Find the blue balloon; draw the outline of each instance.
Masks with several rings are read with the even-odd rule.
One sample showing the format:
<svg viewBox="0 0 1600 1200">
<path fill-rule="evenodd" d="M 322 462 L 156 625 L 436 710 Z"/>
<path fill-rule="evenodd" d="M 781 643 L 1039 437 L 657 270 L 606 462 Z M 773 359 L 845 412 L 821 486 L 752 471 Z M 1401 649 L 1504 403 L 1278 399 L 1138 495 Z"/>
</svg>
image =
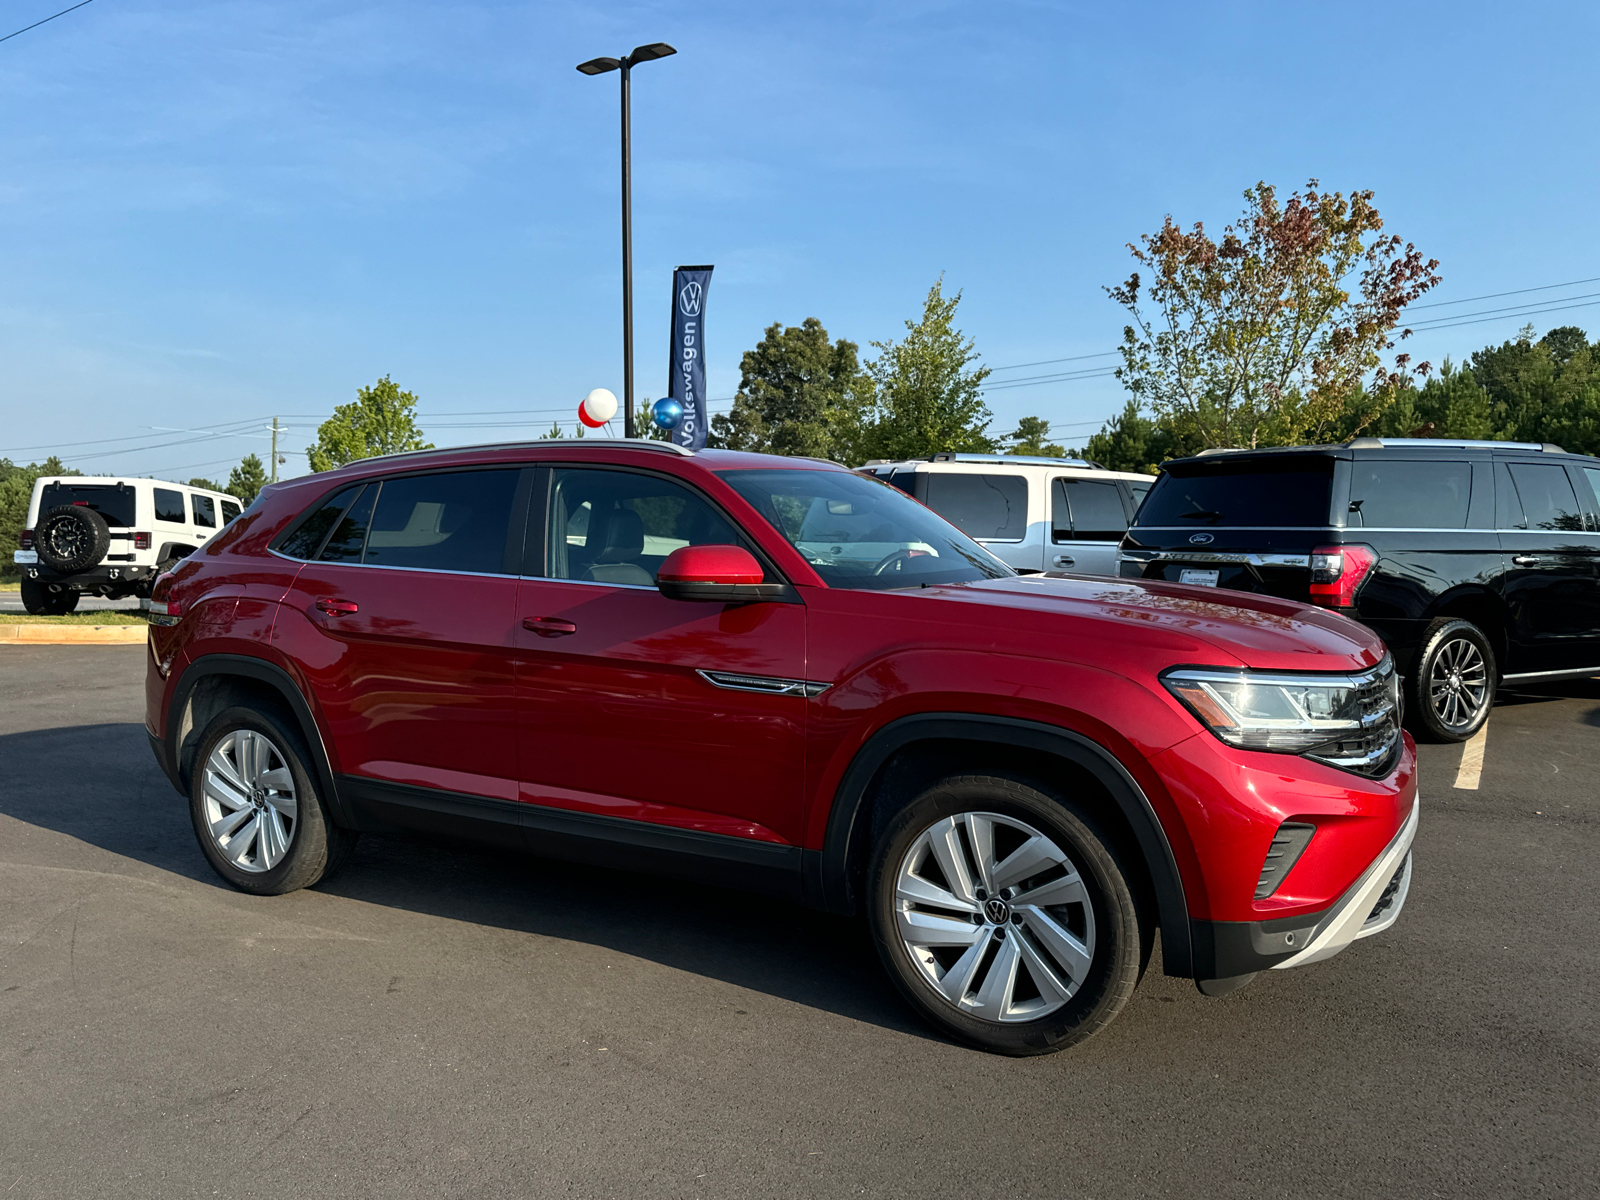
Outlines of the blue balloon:
<svg viewBox="0 0 1600 1200">
<path fill-rule="evenodd" d="M 681 424 L 684 414 L 683 405 L 676 399 L 668 397 L 657 400 L 652 407 L 652 419 L 659 428 L 670 431 Z"/>
</svg>

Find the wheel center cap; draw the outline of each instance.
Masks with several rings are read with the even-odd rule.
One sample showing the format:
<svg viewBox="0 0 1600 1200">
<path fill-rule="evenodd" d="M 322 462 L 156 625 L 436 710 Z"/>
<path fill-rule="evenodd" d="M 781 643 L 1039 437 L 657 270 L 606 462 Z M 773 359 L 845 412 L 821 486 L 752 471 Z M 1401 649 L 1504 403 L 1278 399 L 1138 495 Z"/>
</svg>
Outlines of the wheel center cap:
<svg viewBox="0 0 1600 1200">
<path fill-rule="evenodd" d="M 1010 916 L 1010 905 L 996 896 L 985 901 L 984 906 L 984 915 L 991 924 L 1002 925 L 1008 921 Z"/>
</svg>

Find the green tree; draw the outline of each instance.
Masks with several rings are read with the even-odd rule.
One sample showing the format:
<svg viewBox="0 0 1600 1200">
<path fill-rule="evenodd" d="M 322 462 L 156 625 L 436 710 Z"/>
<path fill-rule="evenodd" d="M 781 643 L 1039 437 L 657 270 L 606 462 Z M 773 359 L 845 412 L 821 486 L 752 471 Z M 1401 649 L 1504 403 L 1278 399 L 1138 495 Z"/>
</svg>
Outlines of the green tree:
<svg viewBox="0 0 1600 1200">
<path fill-rule="evenodd" d="M 210 491 L 222 492 L 226 490 L 222 485 L 215 481 L 200 477 L 196 477 L 188 480 L 187 486 Z"/>
<path fill-rule="evenodd" d="M 730 413 L 713 416 L 708 445 L 737 450 L 814 457 L 855 462 L 862 410 L 871 396 L 871 381 L 859 364 L 857 344 L 843 339 L 832 341 L 819 319 L 810 316 L 799 326 L 769 325 L 757 346 L 742 356 L 740 384 Z"/>
<path fill-rule="evenodd" d="M 634 424 L 636 438 L 647 440 L 670 441 L 670 433 L 656 425 L 652 413 L 653 401 L 645 396 L 636 412 Z"/>
<path fill-rule="evenodd" d="M 232 470 L 225 490 L 239 499 L 247 506 L 252 503 L 260 491 L 268 482 L 267 472 L 260 458 L 256 454 L 252 453 L 245 456 L 239 465 Z"/>
<path fill-rule="evenodd" d="M 1263 182 L 1245 192 L 1246 212 L 1214 242 L 1198 222 L 1186 233 L 1168 215 L 1159 231 L 1128 247 L 1149 282 L 1137 271 L 1107 293 L 1133 318 L 1125 328 L 1119 377 L 1137 401 L 1169 429 L 1191 429 L 1205 446 L 1241 448 L 1324 439 L 1348 422 L 1353 400 L 1364 400 L 1363 426 L 1376 419 L 1410 381 L 1429 372 L 1429 363 L 1413 366 L 1405 353 L 1384 364 L 1404 308 L 1438 283 L 1437 264 L 1394 235 L 1386 236 L 1371 191 L 1322 193 L 1314 179 L 1281 205 L 1273 187 Z"/>
<path fill-rule="evenodd" d="M 856 462 L 866 458 L 896 459 L 926 457 L 938 452 L 993 452 L 998 442 L 987 432 L 993 417 L 982 397 L 982 384 L 990 369 L 971 367 L 978 357 L 973 341 L 955 327 L 954 320 L 961 298 L 960 292 L 947 299 L 942 294 L 942 276 L 928 292 L 920 321 L 906 321 L 906 335 L 900 342 L 872 342 L 880 355 L 866 365 L 874 385 L 874 395 L 858 444 Z"/>
<path fill-rule="evenodd" d="M 1021 417 L 1017 430 L 1007 436 L 1011 444 L 1006 453 L 1013 455 L 1061 457 L 1066 453 L 1060 445 L 1045 442 L 1049 432 L 1049 423 L 1047 419 L 1035 416 Z"/>
<path fill-rule="evenodd" d="M 333 416 L 319 427 L 316 443 L 307 451 L 312 471 L 327 471 L 359 459 L 379 455 L 434 448 L 426 442 L 414 416 L 417 398 L 413 393 L 402 391 L 386 374 L 372 386 L 360 388 L 355 402 L 336 407 Z"/>
<path fill-rule="evenodd" d="M 1130 400 L 1121 413 L 1088 439 L 1082 451 L 1068 453 L 1114 470 L 1154 474 L 1166 459 L 1194 454 L 1204 447 L 1196 435 L 1179 433 L 1141 414 L 1135 402 Z"/>
<path fill-rule="evenodd" d="M 5 551 L 0 563 L 0 578 L 13 579 L 20 577 L 19 567 L 12 560 L 12 551 L 18 546 L 20 533 L 26 526 L 27 512 L 35 482 L 42 476 L 81 475 L 80 471 L 66 468 L 58 457 L 51 456 L 43 462 L 24 465 L 13 464 L 9 459 L 0 458 L 0 550 Z"/>
</svg>

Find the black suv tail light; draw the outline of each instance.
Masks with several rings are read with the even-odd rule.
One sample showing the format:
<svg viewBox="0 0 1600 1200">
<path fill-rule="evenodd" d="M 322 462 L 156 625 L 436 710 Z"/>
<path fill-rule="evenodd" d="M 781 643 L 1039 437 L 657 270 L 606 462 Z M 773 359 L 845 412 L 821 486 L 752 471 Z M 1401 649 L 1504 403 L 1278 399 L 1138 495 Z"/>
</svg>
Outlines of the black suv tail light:
<svg viewBox="0 0 1600 1200">
<path fill-rule="evenodd" d="M 1378 555 L 1370 546 L 1358 545 L 1324 546 L 1314 549 L 1310 559 L 1311 573 L 1310 598 L 1312 603 L 1322 607 L 1341 608 L 1353 606 L 1357 590 L 1377 561 Z"/>
<path fill-rule="evenodd" d="M 30 529 L 25 529 L 20 532 L 19 539 L 19 547 L 23 550 L 30 550 L 34 549 L 34 531 Z"/>
</svg>

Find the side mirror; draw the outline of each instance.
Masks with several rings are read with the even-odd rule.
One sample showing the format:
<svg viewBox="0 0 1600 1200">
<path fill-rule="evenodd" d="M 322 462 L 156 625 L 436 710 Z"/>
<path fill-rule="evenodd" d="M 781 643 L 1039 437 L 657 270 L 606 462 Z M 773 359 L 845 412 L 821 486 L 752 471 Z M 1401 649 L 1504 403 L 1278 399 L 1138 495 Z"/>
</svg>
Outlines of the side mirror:
<svg viewBox="0 0 1600 1200">
<path fill-rule="evenodd" d="M 746 603 L 777 599 L 787 591 L 786 585 L 762 583 L 763 569 L 754 557 L 742 547 L 731 545 L 684 546 L 670 553 L 657 573 L 657 586 L 662 595 L 676 600 L 730 603 Z"/>
</svg>

